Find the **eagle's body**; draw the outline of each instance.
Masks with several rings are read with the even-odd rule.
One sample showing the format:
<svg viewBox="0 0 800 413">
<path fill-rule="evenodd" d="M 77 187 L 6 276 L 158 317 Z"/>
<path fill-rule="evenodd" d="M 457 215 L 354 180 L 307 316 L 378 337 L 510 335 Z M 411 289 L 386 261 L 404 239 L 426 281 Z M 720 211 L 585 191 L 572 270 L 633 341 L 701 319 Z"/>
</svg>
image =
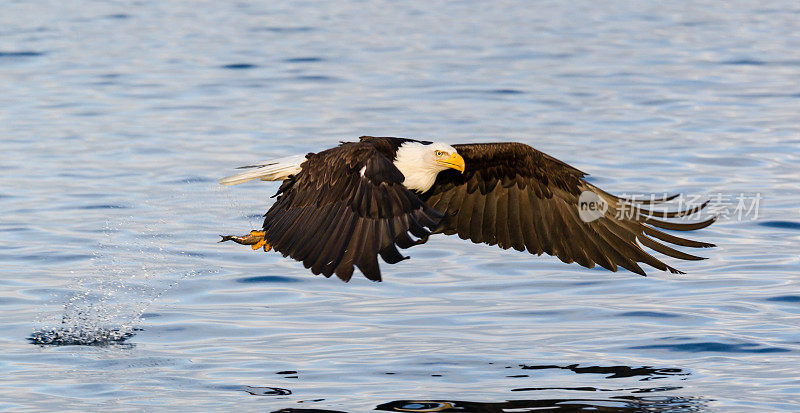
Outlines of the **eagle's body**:
<svg viewBox="0 0 800 413">
<path fill-rule="evenodd" d="M 615 197 L 586 182 L 584 173 L 522 143 L 503 143 L 448 145 L 400 138 L 364 137 L 318 153 L 282 159 L 221 180 L 222 184 L 235 184 L 255 179 L 284 181 L 276 194 L 277 200 L 266 214 L 262 229 L 244 237 L 227 236 L 222 239 L 276 250 L 301 262 L 315 274 L 336 275 L 344 281 L 350 280 L 355 266 L 370 280 L 381 281 L 377 255 L 390 265 L 405 259 L 397 250 L 424 243 L 432 233 L 454 234 L 473 242 L 556 256 L 564 262 L 576 262 L 591 269 L 596 264 L 615 272 L 619 266 L 645 276 L 639 262 L 665 271 L 680 272 L 644 251 L 639 244 L 672 257 L 693 260 L 701 258 L 673 249 L 649 237 L 687 247 L 710 247 L 714 245 L 680 238 L 663 232 L 654 227 L 683 231 L 702 228 L 714 222 L 713 218 L 701 222 L 679 223 L 655 219 L 681 217 L 696 213 L 702 206 L 685 211 L 651 213 L 640 206 L 669 199 L 638 202 Z M 608 206 L 589 220 L 579 213 L 579 202 L 586 193 Z M 625 208 L 635 208 L 636 214 L 619 214 Z"/>
</svg>

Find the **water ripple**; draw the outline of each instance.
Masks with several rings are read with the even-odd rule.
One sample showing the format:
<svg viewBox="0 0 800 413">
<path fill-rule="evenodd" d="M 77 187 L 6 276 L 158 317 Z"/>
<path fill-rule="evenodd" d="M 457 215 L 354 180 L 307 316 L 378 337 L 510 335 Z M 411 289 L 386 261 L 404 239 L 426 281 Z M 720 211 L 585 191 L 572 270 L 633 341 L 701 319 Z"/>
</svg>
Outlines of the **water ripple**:
<svg viewBox="0 0 800 413">
<path fill-rule="evenodd" d="M 789 303 L 796 304 L 800 304 L 800 295 L 780 295 L 782 296 L 778 296 L 767 298 L 766 301 L 774 302 Z"/>
<path fill-rule="evenodd" d="M 235 63 L 231 64 L 227 64 L 220 67 L 224 69 L 239 70 L 243 70 L 256 68 L 259 66 L 255 64 L 245 63 Z"/>
<path fill-rule="evenodd" d="M 789 229 L 796 230 L 800 230 L 800 222 L 788 221 L 760 221 L 757 225 L 774 228 Z"/>
<path fill-rule="evenodd" d="M 700 342 L 696 343 L 665 344 L 628 347 L 631 349 L 664 349 L 672 351 L 698 353 L 706 352 L 729 353 L 777 353 L 790 352 L 790 349 L 775 347 L 769 347 L 756 343 L 736 343 L 736 344 L 716 342 Z"/>
<path fill-rule="evenodd" d="M 303 33 L 313 31 L 316 29 L 314 27 L 300 26 L 293 27 L 289 26 L 269 26 L 267 27 L 261 27 L 252 30 L 255 31 L 264 31 L 268 32 L 285 34 L 298 33 Z"/>
<path fill-rule="evenodd" d="M 256 276 L 254 277 L 237 278 L 235 282 L 244 283 L 296 283 L 303 281 L 299 278 L 294 277 L 274 276 Z"/>
<path fill-rule="evenodd" d="M 324 59 L 320 57 L 298 57 L 294 58 L 288 58 L 283 60 L 283 62 L 288 63 L 303 63 L 320 62 L 324 61 Z"/>
<path fill-rule="evenodd" d="M 32 57 L 41 56 L 45 54 L 44 52 L 30 51 L 0 51 L 0 58 L 17 58 Z"/>
<path fill-rule="evenodd" d="M 642 317 L 663 318 L 674 318 L 681 317 L 680 315 L 676 314 L 662 312 L 648 311 L 632 311 L 630 312 L 626 312 L 618 314 L 617 316 L 624 317 Z"/>
</svg>

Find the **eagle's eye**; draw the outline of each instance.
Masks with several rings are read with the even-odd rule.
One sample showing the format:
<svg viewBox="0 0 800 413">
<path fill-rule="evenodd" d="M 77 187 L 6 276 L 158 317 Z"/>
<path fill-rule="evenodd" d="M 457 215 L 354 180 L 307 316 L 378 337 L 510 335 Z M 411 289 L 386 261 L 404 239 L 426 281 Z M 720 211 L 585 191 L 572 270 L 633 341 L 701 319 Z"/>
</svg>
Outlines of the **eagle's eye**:
<svg viewBox="0 0 800 413">
<path fill-rule="evenodd" d="M 440 157 L 444 155 L 444 152 L 439 150 L 438 150 L 436 151 L 435 152 L 435 156 Z"/>
</svg>

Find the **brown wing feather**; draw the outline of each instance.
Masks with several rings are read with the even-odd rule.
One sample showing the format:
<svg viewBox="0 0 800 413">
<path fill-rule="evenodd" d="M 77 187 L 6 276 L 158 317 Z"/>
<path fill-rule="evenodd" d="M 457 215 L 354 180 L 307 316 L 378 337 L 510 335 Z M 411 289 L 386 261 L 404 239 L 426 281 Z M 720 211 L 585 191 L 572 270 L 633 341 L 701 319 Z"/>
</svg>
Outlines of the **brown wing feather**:
<svg viewBox="0 0 800 413">
<path fill-rule="evenodd" d="M 406 248 L 421 242 L 411 239 L 409 232 L 417 237 L 426 238 L 439 222 L 440 215 L 402 185 L 403 174 L 370 142 L 349 143 L 315 154 L 309 154 L 302 166 L 301 172 L 285 181 L 278 192 L 278 199 L 265 215 L 263 227 L 265 238 L 276 251 L 300 261 L 315 274 L 322 274 L 329 277 L 333 274 L 348 282 L 356 266 L 370 280 L 381 281 L 381 274 L 377 259 L 379 254 L 386 263 L 395 263 L 406 258 L 399 253 L 396 247 Z"/>
<path fill-rule="evenodd" d="M 702 209 L 706 204 L 684 211 L 652 213 L 640 207 L 670 200 L 675 196 L 639 202 L 614 196 L 603 191 L 584 180 L 585 173 L 565 163 L 521 143 L 493 143 L 453 145 L 465 160 L 466 168 L 464 175 L 452 170 L 440 172 L 435 185 L 421 197 L 431 207 L 442 213 L 444 217 L 434 232 L 457 235 L 463 239 L 520 250 L 526 249 L 533 254 L 548 253 L 567 263 L 574 262 L 590 268 L 597 264 L 614 272 L 620 266 L 643 276 L 645 271 L 636 263 L 643 263 L 664 271 L 679 272 L 648 253 L 640 245 L 672 257 L 687 260 L 701 259 L 661 244 L 655 239 L 686 247 L 711 247 L 715 245 L 682 238 L 659 231 L 654 227 L 682 231 L 704 228 L 714 222 L 714 218 L 699 222 L 686 223 L 665 221 L 656 218 L 675 218 L 691 215 Z M 592 191 L 610 207 L 603 216 L 590 222 L 584 222 L 579 216 L 578 201 L 583 191 Z M 623 214 L 635 207 L 639 213 Z"/>
</svg>

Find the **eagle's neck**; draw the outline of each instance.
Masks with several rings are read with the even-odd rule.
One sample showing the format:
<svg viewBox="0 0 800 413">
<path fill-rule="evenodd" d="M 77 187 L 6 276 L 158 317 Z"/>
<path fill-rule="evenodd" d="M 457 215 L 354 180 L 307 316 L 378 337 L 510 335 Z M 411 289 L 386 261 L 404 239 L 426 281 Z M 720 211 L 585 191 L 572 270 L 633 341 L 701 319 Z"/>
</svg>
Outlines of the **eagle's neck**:
<svg viewBox="0 0 800 413">
<path fill-rule="evenodd" d="M 398 149 L 395 157 L 394 164 L 405 177 L 403 184 L 406 188 L 423 193 L 432 187 L 441 168 L 430 160 L 430 149 L 421 143 L 415 142 L 404 142 Z"/>
</svg>

